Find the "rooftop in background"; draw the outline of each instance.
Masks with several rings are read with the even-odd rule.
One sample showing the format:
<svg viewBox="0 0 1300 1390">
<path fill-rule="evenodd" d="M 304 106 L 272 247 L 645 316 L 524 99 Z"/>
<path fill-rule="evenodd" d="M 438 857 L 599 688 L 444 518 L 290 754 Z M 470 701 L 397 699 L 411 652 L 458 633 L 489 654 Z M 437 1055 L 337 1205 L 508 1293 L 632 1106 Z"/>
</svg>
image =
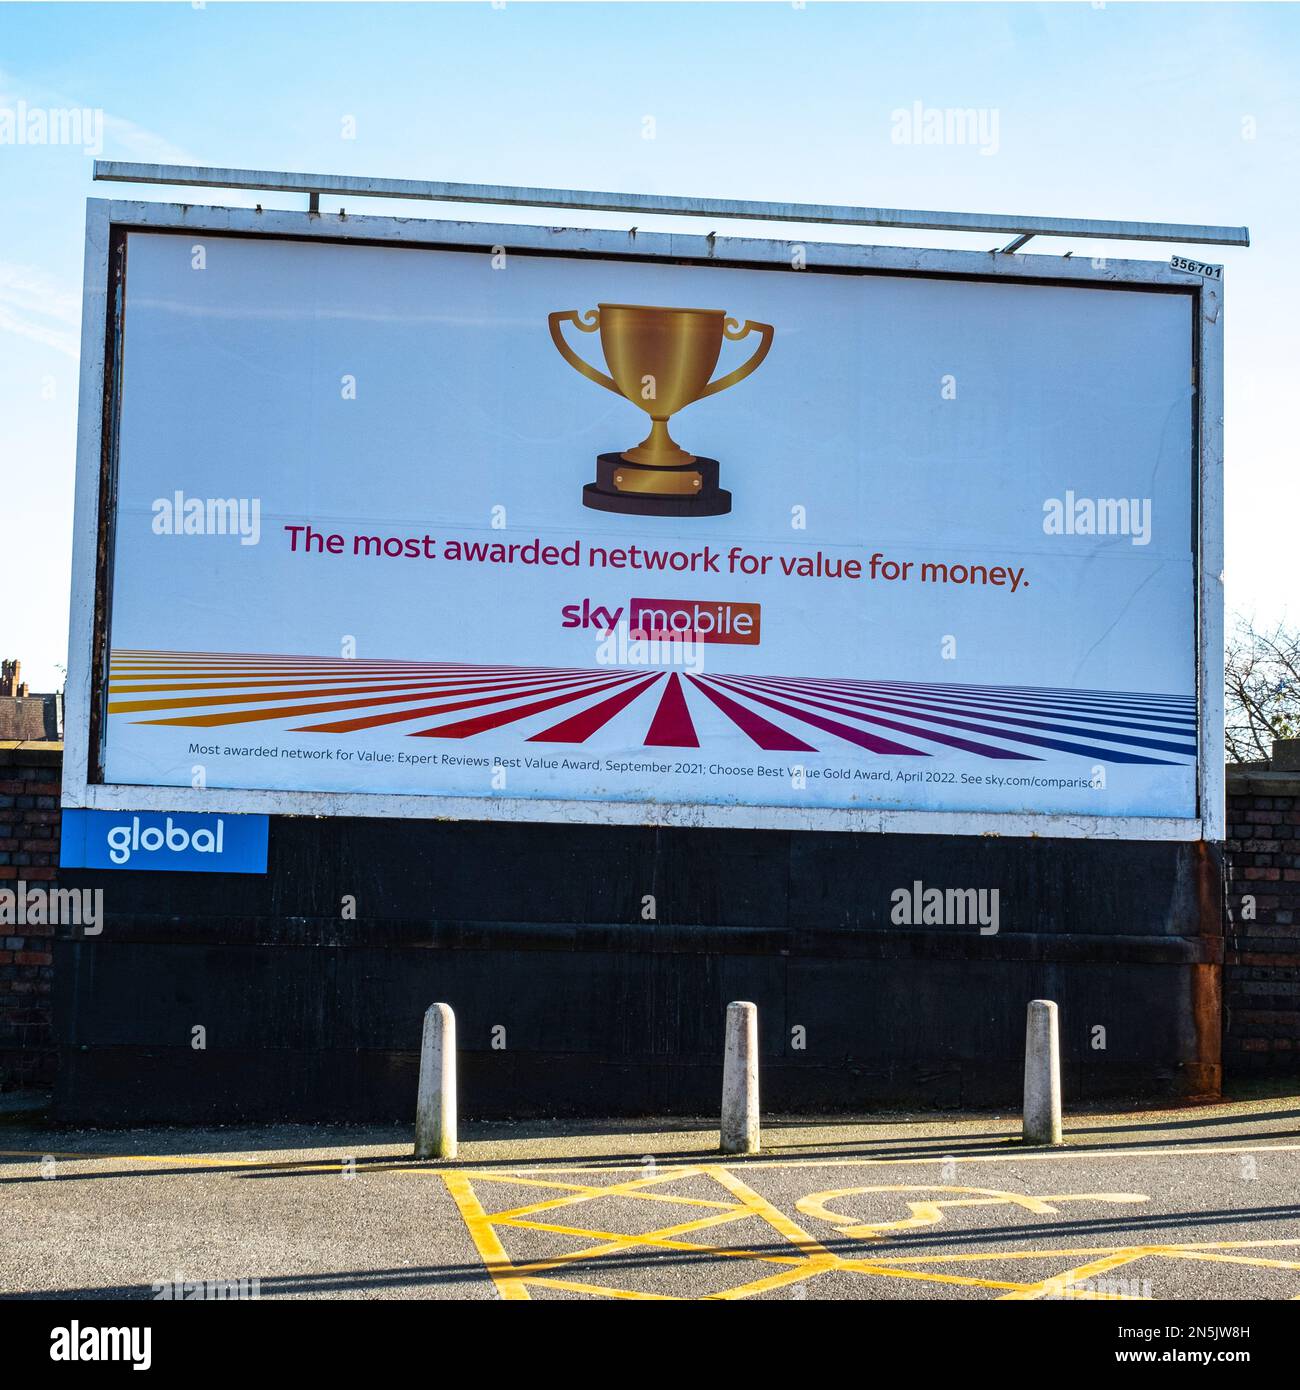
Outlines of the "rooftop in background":
<svg viewBox="0 0 1300 1390">
<path fill-rule="evenodd" d="M 1283 796 L 1300 795 L 1300 739 L 1281 739 L 1273 741 L 1270 759 L 1226 765 L 1228 794 L 1253 794 L 1263 796 Z"/>
<path fill-rule="evenodd" d="M 21 680 L 21 663 L 16 660 L 0 661 L 0 741 L 39 742 L 55 742 L 61 738 L 62 714 L 62 696 L 58 693 L 30 693 L 28 685 Z"/>
</svg>

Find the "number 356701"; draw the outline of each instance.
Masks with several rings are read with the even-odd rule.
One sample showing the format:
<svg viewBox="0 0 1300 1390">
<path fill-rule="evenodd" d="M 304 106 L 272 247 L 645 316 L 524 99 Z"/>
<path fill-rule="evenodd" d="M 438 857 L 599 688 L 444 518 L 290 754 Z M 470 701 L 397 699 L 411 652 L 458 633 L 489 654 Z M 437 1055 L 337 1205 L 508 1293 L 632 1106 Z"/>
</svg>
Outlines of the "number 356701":
<svg viewBox="0 0 1300 1390">
<path fill-rule="evenodd" d="M 1223 265 L 1204 263 L 1175 255 L 1170 260 L 1171 269 L 1197 274 L 1209 279 L 1222 280 Z"/>
</svg>

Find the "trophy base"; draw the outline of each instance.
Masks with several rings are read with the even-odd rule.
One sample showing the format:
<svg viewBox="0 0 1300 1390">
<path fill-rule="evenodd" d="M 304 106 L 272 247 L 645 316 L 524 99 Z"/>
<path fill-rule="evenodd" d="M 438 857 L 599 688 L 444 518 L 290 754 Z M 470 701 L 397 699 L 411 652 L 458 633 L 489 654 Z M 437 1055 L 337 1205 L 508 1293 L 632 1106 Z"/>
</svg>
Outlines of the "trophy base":
<svg viewBox="0 0 1300 1390">
<path fill-rule="evenodd" d="M 689 464 L 665 467 L 629 464 L 620 453 L 608 453 L 597 456 L 596 480 L 583 488 L 583 505 L 589 508 L 626 514 L 670 516 L 712 516 L 730 513 L 732 493 L 718 486 L 720 465 L 716 459 L 695 457 Z"/>
</svg>

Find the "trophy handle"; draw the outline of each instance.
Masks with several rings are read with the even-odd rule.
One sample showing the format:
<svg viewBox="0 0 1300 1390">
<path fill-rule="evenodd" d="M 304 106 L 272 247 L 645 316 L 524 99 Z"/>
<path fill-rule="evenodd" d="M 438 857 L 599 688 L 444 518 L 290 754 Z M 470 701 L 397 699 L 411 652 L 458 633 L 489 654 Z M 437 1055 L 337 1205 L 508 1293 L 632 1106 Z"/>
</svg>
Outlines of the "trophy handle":
<svg viewBox="0 0 1300 1390">
<path fill-rule="evenodd" d="M 725 337 L 731 341 L 738 341 L 748 336 L 751 331 L 758 331 L 761 335 L 760 343 L 749 360 L 741 366 L 724 376 L 708 384 L 696 399 L 701 399 L 726 389 L 748 376 L 763 362 L 771 347 L 774 331 L 774 326 L 747 320 L 742 328 L 737 319 L 727 318 L 724 327 Z"/>
<path fill-rule="evenodd" d="M 548 317 L 551 336 L 559 352 L 573 368 L 592 381 L 605 387 L 617 395 L 623 395 L 611 377 L 588 364 L 566 342 L 560 330 L 560 323 L 569 321 L 582 331 L 588 333 L 597 331 L 599 327 L 599 308 L 580 314 L 577 310 L 551 312 Z M 592 322 L 583 322 L 588 318 Z"/>
</svg>

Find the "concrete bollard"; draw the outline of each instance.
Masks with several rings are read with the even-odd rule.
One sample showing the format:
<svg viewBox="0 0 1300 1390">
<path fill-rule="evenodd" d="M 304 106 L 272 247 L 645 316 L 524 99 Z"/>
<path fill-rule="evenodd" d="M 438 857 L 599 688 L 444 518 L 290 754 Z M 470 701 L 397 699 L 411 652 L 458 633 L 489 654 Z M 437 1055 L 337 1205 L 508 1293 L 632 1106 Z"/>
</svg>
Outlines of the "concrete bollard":
<svg viewBox="0 0 1300 1390">
<path fill-rule="evenodd" d="M 416 1159 L 453 1159 L 457 1152 L 457 1108 L 455 1018 L 452 1009 L 446 1003 L 433 1003 L 426 1012 L 423 1023 L 417 1102 L 414 1155 Z"/>
<path fill-rule="evenodd" d="M 760 1147 L 757 1010 L 751 1002 L 732 1002 L 727 1005 L 721 1125 L 721 1150 L 727 1153 L 756 1153 Z"/>
<path fill-rule="evenodd" d="M 1048 1000 L 1035 1000 L 1028 1003 L 1024 1071 L 1023 1138 L 1026 1144 L 1054 1146 L 1062 1143 L 1061 1099 L 1058 1012 L 1056 1003 Z"/>
</svg>

